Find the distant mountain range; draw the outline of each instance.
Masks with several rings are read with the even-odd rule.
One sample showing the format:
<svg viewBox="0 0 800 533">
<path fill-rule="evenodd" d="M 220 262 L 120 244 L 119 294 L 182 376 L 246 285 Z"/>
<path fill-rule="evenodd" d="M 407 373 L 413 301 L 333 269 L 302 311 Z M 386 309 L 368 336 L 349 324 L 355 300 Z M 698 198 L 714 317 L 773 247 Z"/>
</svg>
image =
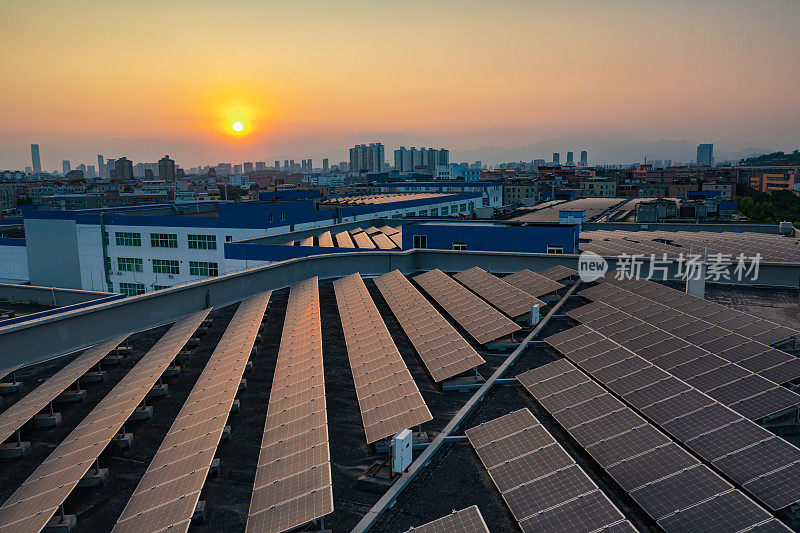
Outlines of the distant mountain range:
<svg viewBox="0 0 800 533">
<path fill-rule="evenodd" d="M 651 141 L 625 136 L 591 137 L 568 137 L 564 136 L 540 141 L 516 148 L 506 148 L 490 146 L 461 151 L 451 150 L 450 160 L 455 162 L 468 161 L 481 161 L 485 164 L 543 159 L 550 162 L 554 152 L 559 152 L 563 164 L 566 160 L 566 151 L 573 151 L 575 163 L 579 162 L 581 150 L 588 150 L 589 165 L 602 164 L 621 164 L 642 162 L 646 156 L 647 160 L 670 159 L 675 163 L 690 162 L 696 159 L 697 142 L 682 140 L 665 140 Z M 748 148 L 733 152 L 716 151 L 716 145 L 714 156 L 717 162 L 734 161 L 760 154 L 769 153 L 771 149 L 757 148 Z"/>
</svg>

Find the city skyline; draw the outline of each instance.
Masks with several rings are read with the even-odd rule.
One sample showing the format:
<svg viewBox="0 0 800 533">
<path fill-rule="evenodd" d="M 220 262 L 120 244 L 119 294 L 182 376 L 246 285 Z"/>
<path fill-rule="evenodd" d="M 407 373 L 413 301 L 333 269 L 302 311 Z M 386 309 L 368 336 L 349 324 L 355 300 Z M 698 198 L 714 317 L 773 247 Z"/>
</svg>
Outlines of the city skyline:
<svg viewBox="0 0 800 533">
<path fill-rule="evenodd" d="M 348 146 L 377 141 L 393 148 L 404 145 L 449 146 L 454 155 L 488 147 L 515 148 L 563 136 L 590 138 L 614 135 L 649 141 L 713 142 L 721 153 L 752 147 L 789 151 L 800 141 L 800 64 L 793 61 L 800 39 L 794 28 L 800 9 L 796 2 L 730 3 L 709 0 L 694 4 L 691 12 L 677 5 L 648 2 L 602 6 L 584 2 L 540 3 L 507 2 L 489 7 L 479 3 L 386 3 L 366 9 L 359 2 L 287 4 L 238 3 L 224 8 L 213 3 L 127 6 L 123 5 L 9 2 L 0 26 L 5 43 L 16 51 L 0 58 L 6 86 L 0 98 L 0 168 L 23 168 L 30 165 L 30 143 L 42 145 L 42 168 L 58 169 L 62 160 L 90 162 L 100 152 L 154 161 L 168 152 L 179 162 L 204 163 L 282 159 L 292 154 L 315 159 L 344 160 Z M 354 72 L 346 67 L 350 57 L 366 50 L 375 58 L 375 68 Z M 588 143 L 560 147 L 561 151 L 588 149 L 594 161 L 605 164 L 603 151 Z M 402 13 L 424 8 L 427 14 L 412 25 L 401 25 Z M 232 131 L 233 122 L 242 122 L 242 132 Z M 65 26 L 71 28 L 68 40 L 61 37 Z M 781 76 L 755 75 L 772 71 Z"/>
</svg>

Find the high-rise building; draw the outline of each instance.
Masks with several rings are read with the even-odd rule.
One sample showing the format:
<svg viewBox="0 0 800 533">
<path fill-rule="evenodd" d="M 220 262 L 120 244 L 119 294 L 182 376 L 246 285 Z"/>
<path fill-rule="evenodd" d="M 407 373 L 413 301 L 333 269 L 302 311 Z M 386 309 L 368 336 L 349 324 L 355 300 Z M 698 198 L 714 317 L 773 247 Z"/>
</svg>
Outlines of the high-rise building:
<svg viewBox="0 0 800 533">
<path fill-rule="evenodd" d="M 553 153 L 553 157 L 552 160 L 553 164 L 558 165 L 560 164 L 560 154 L 558 153 Z"/>
<path fill-rule="evenodd" d="M 133 179 L 133 166 L 132 162 L 125 157 L 122 157 L 115 160 L 114 164 L 115 172 L 115 179 L 122 180 L 128 180 Z"/>
<path fill-rule="evenodd" d="M 449 150 L 442 148 L 441 147 L 438 151 L 438 165 L 449 165 Z"/>
<path fill-rule="evenodd" d="M 31 144 L 31 149 L 32 169 L 33 173 L 41 173 L 41 165 L 39 148 L 39 144 Z"/>
<path fill-rule="evenodd" d="M 62 170 L 64 175 L 66 175 L 71 169 L 71 165 L 69 160 L 63 160 L 62 163 Z"/>
<path fill-rule="evenodd" d="M 322 171 L 326 173 L 329 171 L 329 160 L 328 158 L 324 158 L 322 162 Z"/>
<path fill-rule="evenodd" d="M 265 171 L 266 169 L 266 162 L 262 161 L 258 161 L 256 162 L 255 163 L 255 171 Z"/>
<path fill-rule="evenodd" d="M 699 144 L 697 148 L 697 164 L 701 166 L 714 166 L 713 148 L 713 144 Z"/>
<path fill-rule="evenodd" d="M 241 175 L 242 173 L 242 166 L 241 164 L 237 164 L 233 166 L 233 174 L 236 175 Z"/>
<path fill-rule="evenodd" d="M 368 145 L 364 144 L 358 145 L 350 149 L 350 171 L 359 173 L 364 172 L 380 172 L 384 170 L 385 153 L 385 149 L 382 143 L 371 143 Z"/>
<path fill-rule="evenodd" d="M 583 167 L 587 167 L 588 165 L 588 154 L 586 150 L 582 150 L 580 154 L 580 166 Z"/>
<path fill-rule="evenodd" d="M 284 160 L 284 169 L 289 169 L 289 160 Z"/>
<path fill-rule="evenodd" d="M 569 166 L 574 166 L 574 155 L 572 151 L 568 151 L 567 154 L 566 165 Z"/>
<path fill-rule="evenodd" d="M 86 177 L 87 179 L 91 179 L 96 178 L 96 173 L 95 166 L 93 165 L 88 165 L 86 168 Z"/>
<path fill-rule="evenodd" d="M 253 163 L 251 162 L 246 162 L 244 163 L 243 164 L 243 172 L 245 173 L 249 173 L 253 172 L 254 168 Z"/>
<path fill-rule="evenodd" d="M 158 173 L 159 179 L 169 181 L 175 181 L 176 177 L 176 170 L 175 163 L 167 154 L 163 158 L 158 161 Z"/>
<path fill-rule="evenodd" d="M 274 163 L 274 169 L 277 170 L 280 168 L 280 164 L 279 160 L 275 160 Z"/>
<path fill-rule="evenodd" d="M 98 175 L 102 178 L 108 178 L 107 172 L 106 170 L 106 166 L 104 162 L 104 157 L 100 154 L 98 154 L 97 157 L 98 164 L 97 169 Z"/>
</svg>

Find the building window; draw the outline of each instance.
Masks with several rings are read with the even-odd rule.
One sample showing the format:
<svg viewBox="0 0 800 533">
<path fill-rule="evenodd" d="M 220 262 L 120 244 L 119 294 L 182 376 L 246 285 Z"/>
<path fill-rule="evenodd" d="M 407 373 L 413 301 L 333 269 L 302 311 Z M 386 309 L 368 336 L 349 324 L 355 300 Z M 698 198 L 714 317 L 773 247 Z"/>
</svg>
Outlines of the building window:
<svg viewBox="0 0 800 533">
<path fill-rule="evenodd" d="M 109 273 L 112 269 L 112 261 L 110 257 L 104 257 L 104 263 L 105 271 Z"/>
<path fill-rule="evenodd" d="M 170 286 L 160 285 L 153 285 L 153 290 L 156 291 L 170 288 Z"/>
<path fill-rule="evenodd" d="M 204 262 L 190 261 L 190 275 L 199 276 L 218 276 L 218 264 L 215 262 Z"/>
<path fill-rule="evenodd" d="M 115 232 L 116 245 L 121 246 L 141 246 L 141 234 L 137 232 Z"/>
<path fill-rule="evenodd" d="M 152 261 L 153 273 L 174 274 L 180 274 L 179 261 L 173 260 L 153 259 Z"/>
<path fill-rule="evenodd" d="M 151 240 L 151 247 L 176 248 L 178 247 L 177 236 L 176 234 L 152 233 L 150 234 Z"/>
<path fill-rule="evenodd" d="M 413 235 L 413 248 L 427 249 L 427 235 Z"/>
<path fill-rule="evenodd" d="M 273 213 L 269 213 L 268 216 L 268 222 L 273 222 L 274 220 L 274 215 Z"/>
<path fill-rule="evenodd" d="M 453 242 L 452 245 L 452 249 L 455 250 L 462 251 L 467 250 L 467 246 L 466 242 Z"/>
<path fill-rule="evenodd" d="M 547 253 L 550 254 L 563 254 L 563 245 L 547 245 Z"/>
<path fill-rule="evenodd" d="M 280 215 L 280 220 L 282 221 L 286 220 L 286 217 L 285 212 L 281 212 Z"/>
<path fill-rule="evenodd" d="M 217 249 L 216 242 L 216 235 L 193 235 L 189 234 L 188 237 L 188 245 L 189 249 Z"/>
<path fill-rule="evenodd" d="M 441 216 L 448 215 L 449 211 L 447 206 L 445 206 L 441 208 Z"/>
<path fill-rule="evenodd" d="M 122 258 L 117 258 L 118 270 L 122 271 L 135 272 L 143 272 L 143 260 L 138 258 L 124 258 L 120 257 Z"/>
<path fill-rule="evenodd" d="M 473 210 L 475 207 L 475 205 L 473 201 L 470 201 L 468 205 L 469 205 L 469 210 Z"/>
<path fill-rule="evenodd" d="M 108 286 L 108 292 L 114 293 L 114 288 L 113 283 L 109 283 Z"/>
<path fill-rule="evenodd" d="M 459 205 L 461 213 L 462 212 L 466 212 L 467 210 L 467 204 L 465 203 L 463 203 Z"/>
<path fill-rule="evenodd" d="M 226 242 L 232 242 L 232 236 L 226 236 L 225 239 Z"/>
<path fill-rule="evenodd" d="M 144 284 L 136 283 L 132 283 L 120 282 L 120 292 L 128 296 L 133 296 L 146 293 Z"/>
<path fill-rule="evenodd" d="M 428 210 L 420 210 L 419 212 L 419 216 L 424 217 L 428 215 Z"/>
<path fill-rule="evenodd" d="M 439 209 L 437 208 L 431 208 L 430 212 L 432 217 L 435 217 L 439 215 Z"/>
<path fill-rule="evenodd" d="M 103 241 L 105 246 L 109 245 L 109 235 L 107 231 L 103 231 Z"/>
</svg>

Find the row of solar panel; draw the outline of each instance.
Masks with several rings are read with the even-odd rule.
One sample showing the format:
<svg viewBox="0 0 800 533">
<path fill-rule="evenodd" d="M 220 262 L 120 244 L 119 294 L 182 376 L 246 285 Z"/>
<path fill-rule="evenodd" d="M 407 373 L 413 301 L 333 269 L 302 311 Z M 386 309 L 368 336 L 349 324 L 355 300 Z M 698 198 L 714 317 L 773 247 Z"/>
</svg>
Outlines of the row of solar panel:
<svg viewBox="0 0 800 533">
<path fill-rule="evenodd" d="M 562 359 L 517 376 L 520 382 L 575 439 L 663 529 L 669 532 L 696 531 L 741 531 L 767 522 L 781 530 L 788 530 L 757 504 L 681 447 L 566 360 Z"/>
<path fill-rule="evenodd" d="M 777 510 L 800 501 L 800 487 L 796 483 L 800 461 L 800 450 L 683 381 L 660 369 L 587 326 L 579 326 L 545 339 L 547 343 L 554 347 L 612 391 L 624 399 L 657 426 L 693 451 L 770 509 Z M 596 361 L 607 353 L 596 354 L 581 348 L 600 346 L 631 355 L 621 362 L 606 365 L 607 360 Z M 600 409 L 600 402 L 590 401 L 583 405 L 588 409 Z M 717 453 L 723 444 L 718 437 L 722 437 L 727 452 Z M 607 371 L 612 366 L 617 368 L 612 372 Z"/>
</svg>

